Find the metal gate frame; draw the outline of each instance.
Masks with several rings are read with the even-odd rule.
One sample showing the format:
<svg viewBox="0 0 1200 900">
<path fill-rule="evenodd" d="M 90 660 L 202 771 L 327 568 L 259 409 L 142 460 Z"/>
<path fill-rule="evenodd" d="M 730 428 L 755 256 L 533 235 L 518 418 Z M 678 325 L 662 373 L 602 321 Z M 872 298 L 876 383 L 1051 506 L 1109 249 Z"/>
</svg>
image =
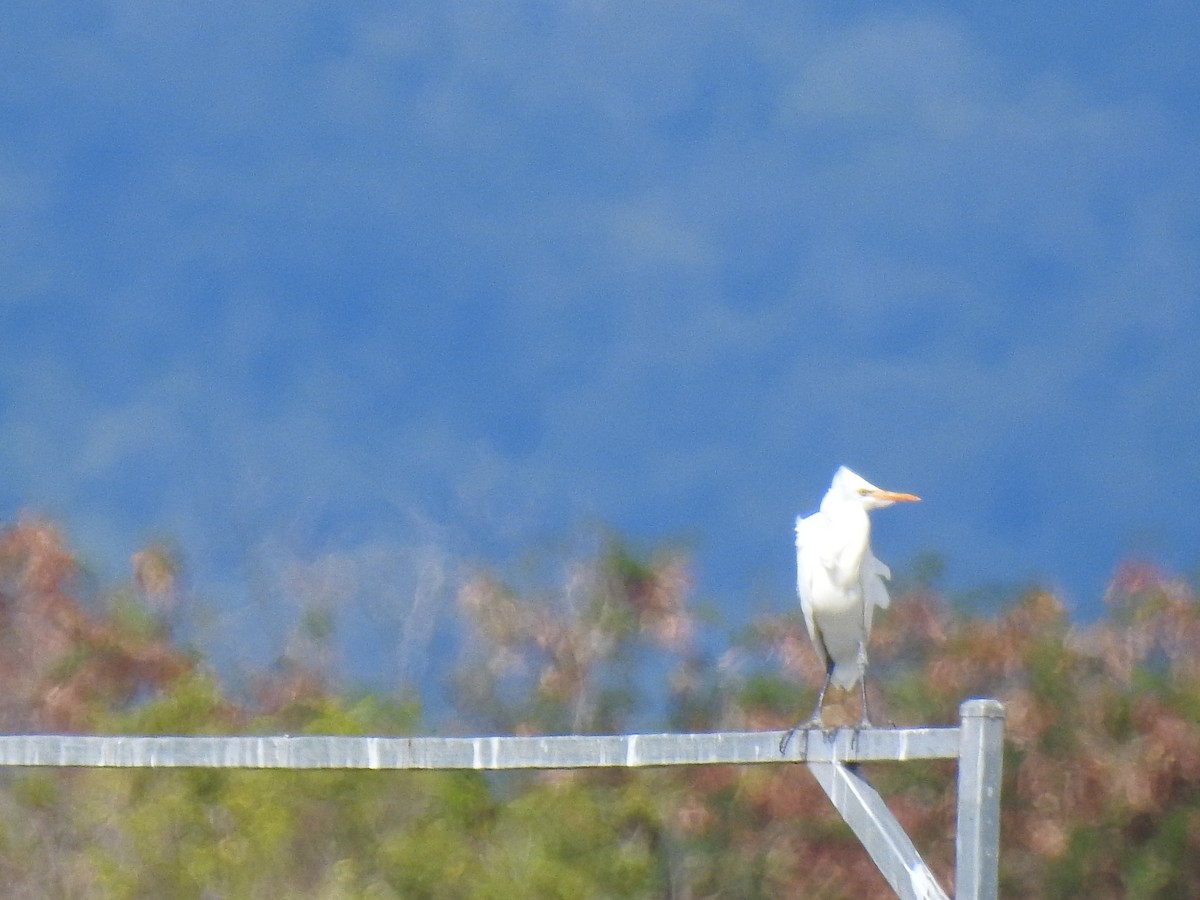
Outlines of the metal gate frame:
<svg viewBox="0 0 1200 900">
<path fill-rule="evenodd" d="M 940 900 L 948 897 L 878 793 L 858 771 L 858 762 L 956 758 L 958 762 L 956 861 L 956 899 L 961 900 L 997 900 L 998 889 L 999 821 L 1005 708 L 995 699 L 972 699 L 960 705 L 960 727 L 811 730 L 798 732 L 783 756 L 778 749 L 782 732 L 477 737 L 197 736 L 0 735 L 0 766 L 25 767 L 249 768 L 258 769 L 460 769 L 493 770 L 804 762 L 893 888 L 903 900 Z"/>
</svg>

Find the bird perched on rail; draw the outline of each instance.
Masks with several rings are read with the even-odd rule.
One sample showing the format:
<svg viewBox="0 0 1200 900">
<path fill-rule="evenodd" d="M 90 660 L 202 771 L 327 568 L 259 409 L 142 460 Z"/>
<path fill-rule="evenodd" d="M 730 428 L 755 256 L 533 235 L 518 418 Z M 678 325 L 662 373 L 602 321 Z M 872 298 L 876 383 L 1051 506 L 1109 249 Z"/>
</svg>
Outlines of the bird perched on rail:
<svg viewBox="0 0 1200 900">
<path fill-rule="evenodd" d="M 790 728 L 781 741 L 780 750 L 783 754 L 794 732 L 802 728 L 822 727 L 822 705 L 830 682 L 846 690 L 861 683 L 862 727 L 871 727 L 867 703 L 866 674 L 867 658 L 866 649 L 874 607 L 887 607 L 891 601 L 884 581 L 891 578 L 890 568 L 873 555 L 870 544 L 870 511 L 921 499 L 913 494 L 882 490 L 844 466 L 838 468 L 817 512 L 796 520 L 797 588 L 808 632 L 826 671 L 812 716 Z"/>
</svg>

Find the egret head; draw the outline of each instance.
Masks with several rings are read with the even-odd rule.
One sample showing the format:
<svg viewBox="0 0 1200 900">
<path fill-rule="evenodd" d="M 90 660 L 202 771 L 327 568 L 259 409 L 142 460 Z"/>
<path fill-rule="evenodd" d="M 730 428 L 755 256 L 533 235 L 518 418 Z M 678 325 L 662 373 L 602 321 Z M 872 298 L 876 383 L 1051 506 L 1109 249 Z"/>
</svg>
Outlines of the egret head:
<svg viewBox="0 0 1200 900">
<path fill-rule="evenodd" d="M 829 492 L 843 502 L 858 502 L 867 510 L 885 508 L 897 502 L 913 502 L 921 500 L 918 496 L 908 493 L 890 491 L 879 488 L 843 465 L 836 472 Z"/>
</svg>

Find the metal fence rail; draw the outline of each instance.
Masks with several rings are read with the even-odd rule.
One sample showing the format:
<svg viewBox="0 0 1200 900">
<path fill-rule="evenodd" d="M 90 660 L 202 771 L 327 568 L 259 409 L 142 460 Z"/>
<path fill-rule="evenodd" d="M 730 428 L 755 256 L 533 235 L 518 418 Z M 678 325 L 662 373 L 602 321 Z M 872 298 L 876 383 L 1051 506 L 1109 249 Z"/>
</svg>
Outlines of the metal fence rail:
<svg viewBox="0 0 1200 900">
<path fill-rule="evenodd" d="M 797 732 L 783 756 L 778 749 L 782 732 L 478 737 L 474 738 L 299 736 L 172 736 L 0 735 L 0 767 L 79 767 L 428 770 L 433 769 L 503 770 L 804 762 L 859 838 L 899 896 L 916 900 L 947 897 L 880 797 L 857 770 L 856 762 L 954 758 L 959 759 L 957 896 L 981 900 L 995 899 L 998 861 L 1000 774 L 1004 709 L 996 700 L 972 700 L 961 705 L 962 727 L 910 728 Z"/>
<path fill-rule="evenodd" d="M 290 736 L 138 736 L 28 735 L 0 736 L 0 766 L 268 768 L 303 769 L 457 769 L 495 770 L 540 768 L 633 767 L 677 765 L 778 763 L 782 761 L 852 762 L 874 760 L 954 758 L 958 755 L 959 728 L 948 727 L 861 731 L 842 730 L 827 735 L 819 731 L 799 732 L 785 757 L 780 755 L 778 732 L 480 737 L 474 738 Z"/>
</svg>

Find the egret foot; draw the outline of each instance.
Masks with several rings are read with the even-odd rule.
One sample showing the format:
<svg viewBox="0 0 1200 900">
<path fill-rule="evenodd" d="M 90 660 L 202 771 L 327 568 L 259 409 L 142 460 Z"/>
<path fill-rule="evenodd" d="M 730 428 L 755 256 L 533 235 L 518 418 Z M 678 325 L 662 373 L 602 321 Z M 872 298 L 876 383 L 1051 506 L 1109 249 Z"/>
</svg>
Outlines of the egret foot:
<svg viewBox="0 0 1200 900">
<path fill-rule="evenodd" d="M 780 751 L 781 755 L 786 755 L 786 749 L 795 733 L 802 730 L 807 731 L 815 728 L 820 730 L 823 734 L 827 735 L 832 731 L 836 731 L 837 727 L 829 728 L 824 725 L 821 715 L 815 712 L 811 717 L 798 723 L 786 732 L 780 742 Z"/>
<path fill-rule="evenodd" d="M 863 730 L 870 730 L 874 727 L 868 719 L 863 719 L 859 724 L 852 732 L 850 745 L 853 753 L 857 755 L 859 736 Z"/>
<path fill-rule="evenodd" d="M 795 725 L 787 731 L 781 739 L 779 746 L 781 756 L 786 755 L 786 748 L 796 731 L 813 727 L 813 722 L 810 720 Z"/>
</svg>

